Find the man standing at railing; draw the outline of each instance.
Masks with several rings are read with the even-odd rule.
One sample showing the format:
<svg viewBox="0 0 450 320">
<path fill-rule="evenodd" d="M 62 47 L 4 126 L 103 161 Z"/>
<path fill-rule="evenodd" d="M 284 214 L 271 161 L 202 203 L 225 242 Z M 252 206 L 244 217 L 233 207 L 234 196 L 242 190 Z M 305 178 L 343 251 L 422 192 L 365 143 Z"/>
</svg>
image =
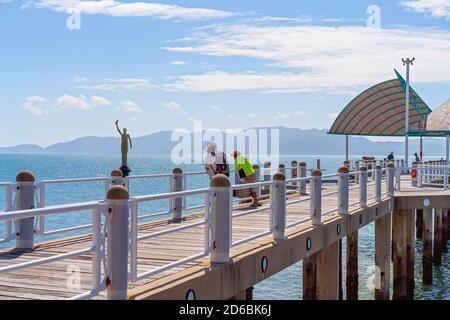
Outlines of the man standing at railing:
<svg viewBox="0 0 450 320">
<path fill-rule="evenodd" d="M 240 178 L 243 183 L 255 183 L 257 179 L 255 171 L 250 162 L 238 151 L 233 152 L 233 157 L 235 160 L 235 171 L 238 172 Z M 251 207 L 257 207 L 262 205 L 257 197 L 256 188 L 249 188 L 249 193 L 252 198 L 252 202 Z"/>
</svg>

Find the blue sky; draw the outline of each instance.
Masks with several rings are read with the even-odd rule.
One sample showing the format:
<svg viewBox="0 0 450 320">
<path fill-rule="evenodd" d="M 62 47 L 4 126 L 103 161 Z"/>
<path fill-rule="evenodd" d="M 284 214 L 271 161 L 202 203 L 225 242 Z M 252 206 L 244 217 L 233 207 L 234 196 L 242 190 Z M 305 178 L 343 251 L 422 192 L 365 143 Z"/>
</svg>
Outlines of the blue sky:
<svg viewBox="0 0 450 320">
<path fill-rule="evenodd" d="M 417 57 L 411 75 L 412 85 L 433 110 L 450 97 L 450 0 L 329 1 L 269 0 L 161 1 L 105 0 L 101 1 L 53 0 L 0 0 L 1 82 L 0 107 L 4 114 L 0 128 L 0 146 L 28 143 L 46 145 L 88 135 L 108 136 L 115 135 L 113 123 L 118 118 L 134 137 L 162 130 L 180 128 L 193 129 L 192 120 L 201 120 L 206 128 L 239 128 L 282 125 L 303 128 L 328 128 L 339 111 L 359 92 L 375 83 L 395 77 L 393 67 L 404 73 L 401 57 Z M 380 8 L 381 28 L 367 27 L 368 9 L 373 4 Z M 80 28 L 67 28 L 67 18 L 76 16 L 80 12 Z"/>
</svg>

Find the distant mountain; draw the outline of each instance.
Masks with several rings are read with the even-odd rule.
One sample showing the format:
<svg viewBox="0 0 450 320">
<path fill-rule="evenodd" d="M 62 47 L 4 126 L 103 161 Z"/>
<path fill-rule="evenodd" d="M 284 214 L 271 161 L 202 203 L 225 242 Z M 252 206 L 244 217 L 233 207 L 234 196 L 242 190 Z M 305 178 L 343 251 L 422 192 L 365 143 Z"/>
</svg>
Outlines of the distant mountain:
<svg viewBox="0 0 450 320">
<path fill-rule="evenodd" d="M 314 129 L 304 130 L 296 128 L 277 127 L 280 137 L 280 154 L 327 155 L 344 155 L 345 137 L 337 135 L 328 135 L 326 129 Z M 120 149 L 120 139 L 115 137 L 97 137 L 89 136 L 70 141 L 55 144 L 45 148 L 35 145 L 22 145 L 0 148 L 0 153 L 43 153 L 76 154 L 85 153 L 89 154 L 104 153 L 117 153 Z M 133 147 L 130 151 L 131 154 L 144 154 L 165 155 L 170 154 L 177 141 L 171 141 L 172 131 L 163 131 L 141 137 L 133 138 Z M 373 142 L 364 137 L 350 137 L 349 153 L 353 155 L 386 155 L 391 151 L 398 155 L 404 154 L 404 142 Z M 430 155 L 445 155 L 445 142 L 441 139 L 426 138 L 424 144 L 424 153 Z M 418 139 L 411 140 L 410 145 L 411 154 L 419 151 Z M 272 128 L 255 128 L 259 129 L 274 129 Z"/>
</svg>

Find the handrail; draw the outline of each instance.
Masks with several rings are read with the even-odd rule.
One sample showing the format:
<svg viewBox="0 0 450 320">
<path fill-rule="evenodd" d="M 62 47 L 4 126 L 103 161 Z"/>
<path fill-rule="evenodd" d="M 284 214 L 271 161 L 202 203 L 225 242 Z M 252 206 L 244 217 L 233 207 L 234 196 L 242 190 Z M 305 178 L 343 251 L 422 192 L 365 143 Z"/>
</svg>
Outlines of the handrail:
<svg viewBox="0 0 450 320">
<path fill-rule="evenodd" d="M 321 224 L 321 217 L 335 213 L 344 214 L 341 204 L 346 203 L 347 213 L 349 206 L 358 205 L 365 206 L 368 200 L 382 201 L 380 195 L 393 194 L 388 184 L 385 192 L 379 187 L 375 187 L 375 195 L 367 195 L 367 188 L 383 181 L 394 183 L 391 177 L 394 170 L 386 169 L 361 170 L 350 173 L 360 175 L 359 184 L 350 184 L 348 173 L 340 173 L 318 176 L 299 177 L 287 180 L 283 175 L 276 177 L 284 180 L 274 180 L 224 187 L 222 191 L 212 188 L 205 188 L 131 197 L 129 200 L 124 200 L 122 206 L 126 206 L 125 212 L 129 212 L 130 232 L 126 223 L 124 225 L 129 238 L 129 280 L 134 281 L 142 279 L 209 255 L 212 249 L 211 242 L 216 241 L 212 237 L 213 222 L 218 220 L 215 215 L 219 209 L 223 211 L 224 206 L 229 204 L 230 228 L 235 219 L 246 215 L 267 212 L 270 222 L 266 230 L 247 236 L 243 239 L 232 241 L 232 232 L 229 240 L 230 248 L 272 234 L 283 239 L 284 230 L 298 225 L 302 223 L 310 222 L 315 225 Z M 46 234 L 79 230 L 92 227 L 93 241 L 92 246 L 65 254 L 0 268 L 0 273 L 43 264 L 70 258 L 89 253 L 93 253 L 93 283 L 91 291 L 75 296 L 79 298 L 91 297 L 105 288 L 101 279 L 101 261 L 105 261 L 102 242 L 105 238 L 105 232 L 106 222 L 102 225 L 101 218 L 101 213 L 106 213 L 106 208 L 114 208 L 114 202 L 106 202 L 102 200 L 50 206 L 41 208 L 7 212 L 0 215 L 0 221 L 10 221 L 33 217 L 41 217 L 71 212 L 92 210 L 93 220 L 91 224 L 50 231 Z M 204 227 L 204 246 L 201 252 L 154 269 L 138 274 L 137 270 L 138 248 L 138 242 L 197 227 Z M 205 213 L 198 222 L 184 223 L 167 229 L 143 234 L 138 234 L 138 220 L 142 218 L 168 214 L 172 211 L 154 213 L 142 216 L 138 216 L 138 207 L 141 203 L 184 198 L 197 195 L 205 195 L 204 205 L 194 206 L 199 209 L 205 207 Z M 242 212 L 236 212 L 233 207 L 232 191 L 249 188 L 257 188 L 270 185 L 270 201 L 267 205 Z M 286 217 L 286 208 L 294 204 L 309 201 L 312 209 L 308 211 L 318 213 L 319 217 L 313 216 L 287 224 L 280 224 Z M 309 195 L 301 195 L 299 199 L 285 201 L 289 190 L 285 187 L 290 183 L 309 181 L 310 186 Z M 332 191 L 322 194 L 322 185 L 326 178 L 336 177 L 338 185 L 337 191 Z M 321 204 L 323 197 L 337 196 L 339 205 L 321 212 Z M 359 200 L 351 203 L 348 202 L 349 191 L 359 189 Z M 370 172 L 374 173 L 374 181 L 368 182 L 367 177 Z M 173 177 L 165 174 L 159 177 Z M 385 176 L 376 172 L 386 172 Z M 345 193 L 347 198 L 346 202 L 338 199 L 345 199 Z M 227 224 L 223 224 L 222 228 L 228 228 Z"/>
</svg>

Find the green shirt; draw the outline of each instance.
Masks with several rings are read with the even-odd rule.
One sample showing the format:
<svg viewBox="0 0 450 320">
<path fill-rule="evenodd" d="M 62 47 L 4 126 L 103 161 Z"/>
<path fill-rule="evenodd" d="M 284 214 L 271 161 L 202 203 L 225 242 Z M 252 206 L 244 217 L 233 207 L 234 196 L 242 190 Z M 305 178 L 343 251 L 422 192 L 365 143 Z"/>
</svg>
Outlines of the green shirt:
<svg viewBox="0 0 450 320">
<path fill-rule="evenodd" d="M 236 172 L 240 172 L 242 169 L 246 177 L 251 176 L 255 172 L 252 166 L 248 160 L 242 155 L 239 155 L 235 160 L 235 168 Z"/>
</svg>

